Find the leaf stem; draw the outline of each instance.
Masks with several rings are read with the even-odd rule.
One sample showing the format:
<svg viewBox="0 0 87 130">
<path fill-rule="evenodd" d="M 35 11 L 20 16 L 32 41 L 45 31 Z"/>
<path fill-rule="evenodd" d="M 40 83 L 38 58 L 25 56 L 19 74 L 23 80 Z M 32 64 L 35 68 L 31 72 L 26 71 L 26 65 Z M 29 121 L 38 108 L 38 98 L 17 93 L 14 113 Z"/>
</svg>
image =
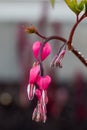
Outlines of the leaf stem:
<svg viewBox="0 0 87 130">
<path fill-rule="evenodd" d="M 77 27 L 82 20 L 87 17 L 87 13 L 84 13 L 78 20 L 78 16 L 76 22 L 72 28 L 70 33 L 68 43 L 67 42 L 68 46 L 68 48 L 70 51 L 72 47 L 71 46 L 73 38 L 73 36 Z"/>
</svg>

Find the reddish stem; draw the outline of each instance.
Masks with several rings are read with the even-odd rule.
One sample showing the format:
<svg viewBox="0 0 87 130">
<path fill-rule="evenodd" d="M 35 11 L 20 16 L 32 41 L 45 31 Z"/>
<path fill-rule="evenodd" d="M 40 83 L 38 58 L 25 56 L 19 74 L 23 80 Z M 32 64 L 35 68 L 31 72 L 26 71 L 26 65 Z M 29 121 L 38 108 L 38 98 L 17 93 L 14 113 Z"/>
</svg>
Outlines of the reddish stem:
<svg viewBox="0 0 87 130">
<path fill-rule="evenodd" d="M 72 46 L 72 50 L 71 50 L 74 55 L 77 56 L 80 61 L 87 67 L 87 61 L 81 53 L 82 52 L 80 52 Z"/>
<path fill-rule="evenodd" d="M 36 34 L 40 37 L 44 39 L 48 39 L 46 37 L 42 35 L 38 32 L 35 32 L 35 34 Z"/>
<path fill-rule="evenodd" d="M 77 17 L 77 20 L 72 29 L 70 33 L 68 43 L 67 42 L 68 46 L 68 49 L 71 50 L 72 49 L 71 44 L 72 44 L 73 36 L 78 25 L 83 19 L 87 17 L 87 14 L 85 12 L 80 18 L 79 20 Z"/>
</svg>

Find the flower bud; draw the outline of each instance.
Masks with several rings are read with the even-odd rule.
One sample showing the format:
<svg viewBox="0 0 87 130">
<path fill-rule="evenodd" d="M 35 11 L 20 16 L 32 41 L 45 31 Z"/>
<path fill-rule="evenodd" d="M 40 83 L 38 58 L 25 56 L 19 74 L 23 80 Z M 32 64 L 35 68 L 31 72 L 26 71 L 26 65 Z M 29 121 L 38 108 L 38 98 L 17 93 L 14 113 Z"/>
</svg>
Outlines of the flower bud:
<svg viewBox="0 0 87 130">
<path fill-rule="evenodd" d="M 37 32 L 37 28 L 36 30 L 35 26 L 31 25 L 32 26 L 26 27 L 25 32 L 32 34 L 32 33 L 36 33 Z"/>
</svg>

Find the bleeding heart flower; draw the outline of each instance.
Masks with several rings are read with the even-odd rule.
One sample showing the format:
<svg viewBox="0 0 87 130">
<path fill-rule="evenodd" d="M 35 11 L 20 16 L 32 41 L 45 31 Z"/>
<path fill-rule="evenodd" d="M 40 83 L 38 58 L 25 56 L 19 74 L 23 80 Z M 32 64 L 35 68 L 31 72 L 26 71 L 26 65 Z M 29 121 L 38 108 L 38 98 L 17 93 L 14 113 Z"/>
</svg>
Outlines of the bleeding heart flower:
<svg viewBox="0 0 87 130">
<path fill-rule="evenodd" d="M 38 65 L 34 66 L 33 66 L 30 71 L 29 83 L 31 84 L 35 83 L 40 72 L 40 66 Z"/>
<path fill-rule="evenodd" d="M 33 64 L 35 65 L 31 68 L 30 72 L 29 83 L 27 87 L 27 93 L 29 100 L 32 100 L 34 96 L 36 87 L 35 84 L 37 80 L 38 76 L 40 72 L 40 66 L 36 64 Z"/>
<path fill-rule="evenodd" d="M 47 75 L 48 76 L 42 77 L 43 76 L 38 76 L 37 83 L 40 89 L 43 90 L 47 89 L 51 81 L 51 77 Z"/>
<path fill-rule="evenodd" d="M 42 61 L 51 53 L 51 47 L 49 43 L 46 43 L 43 48 L 41 57 Z M 36 41 L 33 45 L 33 47 L 32 47 L 35 58 L 37 59 L 39 54 L 40 48 L 42 43 L 38 41 Z"/>
<path fill-rule="evenodd" d="M 54 56 L 54 57 L 51 62 L 50 66 L 53 67 L 53 66 L 57 66 L 61 68 L 62 68 L 62 63 L 61 62 L 64 57 L 66 52 L 66 48 L 62 50 L 61 50 L 59 54 Z"/>
</svg>

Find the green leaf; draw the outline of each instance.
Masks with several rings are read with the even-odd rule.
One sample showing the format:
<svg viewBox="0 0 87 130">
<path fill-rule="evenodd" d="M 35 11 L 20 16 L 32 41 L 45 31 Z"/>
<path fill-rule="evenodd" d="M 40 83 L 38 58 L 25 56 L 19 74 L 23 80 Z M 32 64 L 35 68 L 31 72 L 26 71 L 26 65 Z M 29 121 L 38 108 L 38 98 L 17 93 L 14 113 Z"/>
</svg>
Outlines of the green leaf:
<svg viewBox="0 0 87 130">
<path fill-rule="evenodd" d="M 79 14 L 84 8 L 84 4 L 83 0 L 79 2 L 76 1 L 78 0 L 65 0 L 65 1 L 68 6 L 75 14 Z"/>
<path fill-rule="evenodd" d="M 84 8 L 84 1 L 83 0 L 79 2 L 77 6 L 77 8 L 79 12 L 80 13 Z"/>
<path fill-rule="evenodd" d="M 52 6 L 53 8 L 55 4 L 55 0 L 50 0 Z"/>
<path fill-rule="evenodd" d="M 74 13 L 78 13 L 77 8 L 76 10 L 77 6 L 77 1 L 75 0 L 65 0 L 65 1 L 68 6 Z"/>
</svg>

